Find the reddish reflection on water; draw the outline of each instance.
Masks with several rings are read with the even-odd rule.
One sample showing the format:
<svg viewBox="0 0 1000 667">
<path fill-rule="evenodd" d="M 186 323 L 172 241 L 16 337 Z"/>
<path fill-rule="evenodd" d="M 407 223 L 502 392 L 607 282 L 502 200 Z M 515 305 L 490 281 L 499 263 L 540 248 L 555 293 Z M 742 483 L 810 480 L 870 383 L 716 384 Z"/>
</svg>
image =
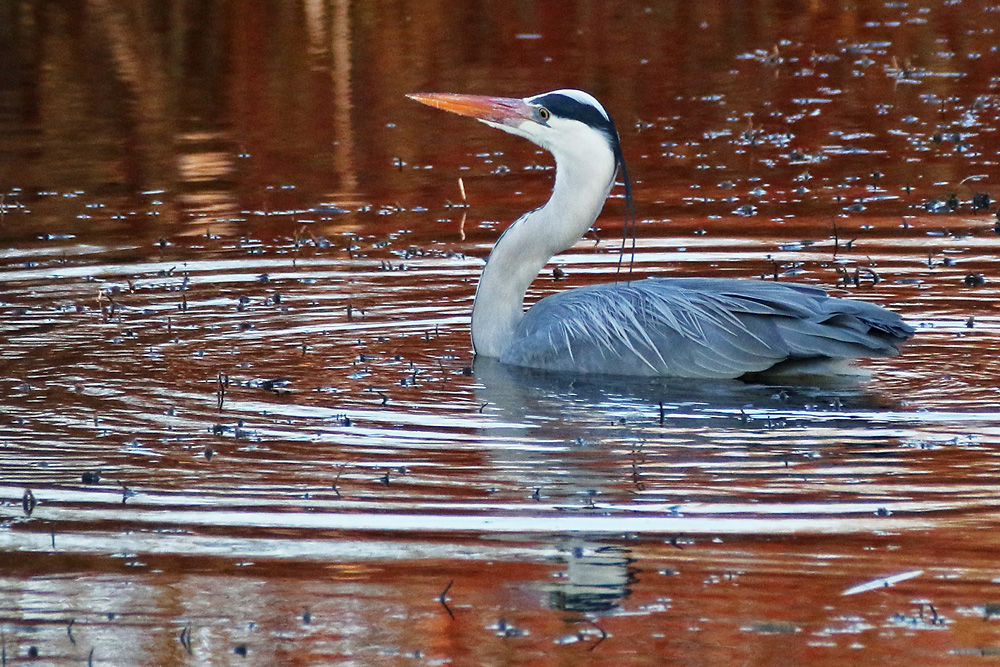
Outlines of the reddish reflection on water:
<svg viewBox="0 0 1000 667">
<path fill-rule="evenodd" d="M 998 97 L 997 8 L 986 2 L 794 3 L 353 3 L 341 0 L 266 5 L 165 2 L 139 5 L 108 1 L 5 5 L 0 11 L 0 484 L 0 618 L 5 656 L 68 663 L 159 664 L 248 660 L 257 664 L 462 664 L 539 663 L 856 664 L 879 661 L 955 664 L 998 651 L 995 483 L 998 465 L 996 231 Z M 524 95 L 567 86 L 589 89 L 617 116 L 641 214 L 636 273 L 757 277 L 814 283 L 898 309 L 921 330 L 903 357 L 871 362 L 872 381 L 808 387 L 594 381 L 528 377 L 471 361 L 467 317 L 481 260 L 504 225 L 548 196 L 549 158 L 517 139 L 416 105 L 403 96 L 419 90 Z M 542 275 L 530 296 L 612 278 L 623 205 L 612 198 L 594 236 L 555 261 L 568 276 Z M 919 572 L 890 586 L 842 596 L 862 583 Z M 457 206 L 461 176 L 470 206 Z"/>
</svg>

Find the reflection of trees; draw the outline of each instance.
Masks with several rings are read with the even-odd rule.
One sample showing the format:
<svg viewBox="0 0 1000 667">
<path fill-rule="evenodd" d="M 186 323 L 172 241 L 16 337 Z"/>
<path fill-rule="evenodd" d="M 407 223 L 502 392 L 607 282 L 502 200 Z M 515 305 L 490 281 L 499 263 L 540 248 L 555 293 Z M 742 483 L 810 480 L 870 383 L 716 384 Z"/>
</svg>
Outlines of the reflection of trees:
<svg viewBox="0 0 1000 667">
<path fill-rule="evenodd" d="M 605 0 L 574 3 L 414 0 L 354 3 L 344 0 L 255 3 L 101 0 L 0 4 L 0 87 L 0 186 L 126 194 L 166 188 L 177 212 L 226 217 L 239 211 L 302 208 L 321 202 L 348 204 L 381 196 L 400 189 L 390 178 L 394 157 L 409 159 L 442 142 L 457 159 L 468 154 L 470 140 L 415 123 L 399 123 L 409 107 L 402 94 L 425 89 L 524 94 L 564 85 L 587 88 L 611 103 L 626 131 L 635 119 L 650 120 L 684 113 L 683 134 L 688 138 L 746 123 L 748 113 L 769 132 L 793 131 L 795 148 L 810 152 L 827 140 L 830 127 L 847 130 L 868 127 L 874 107 L 890 98 L 897 114 L 913 112 L 932 118 L 918 95 L 931 92 L 944 99 L 972 88 L 988 92 L 993 66 L 990 37 L 969 29 L 983 9 L 970 3 L 935 9 L 925 23 L 896 29 L 873 28 L 899 13 L 876 2 L 845 8 L 837 4 L 759 0 L 744 3 L 660 1 L 641 7 Z M 770 117 L 760 102 L 814 96 L 822 80 L 797 74 L 815 49 L 838 57 L 822 67 L 852 85 L 837 100 L 836 111 L 789 125 L 782 116 Z M 893 57 L 927 68 L 939 50 L 983 55 L 942 65 L 961 69 L 967 77 L 935 77 L 896 91 L 883 69 Z M 786 37 L 795 42 L 781 47 L 790 58 L 780 67 L 761 67 L 759 76 L 727 77 L 742 53 L 771 49 Z M 845 48 L 878 39 L 887 41 L 863 76 L 850 75 L 855 59 Z M 722 94 L 726 104 L 701 106 L 691 115 L 684 101 Z M 293 184 L 298 192 L 279 190 Z"/>
<path fill-rule="evenodd" d="M 0 130 L 14 139 L 0 169 L 2 187 L 129 195 L 164 188 L 181 212 L 225 216 L 247 209 L 271 209 L 298 205 L 281 200 L 295 196 L 279 189 L 264 202 L 259 195 L 268 186 L 293 185 L 311 193 L 329 193 L 335 200 L 352 200 L 357 181 L 352 163 L 353 133 L 351 126 L 351 53 L 349 0 L 228 6 L 220 3 L 133 3 L 122 0 L 91 0 L 81 3 L 8 3 L 0 36 L 12 65 L 0 81 L 4 102 Z"/>
</svg>

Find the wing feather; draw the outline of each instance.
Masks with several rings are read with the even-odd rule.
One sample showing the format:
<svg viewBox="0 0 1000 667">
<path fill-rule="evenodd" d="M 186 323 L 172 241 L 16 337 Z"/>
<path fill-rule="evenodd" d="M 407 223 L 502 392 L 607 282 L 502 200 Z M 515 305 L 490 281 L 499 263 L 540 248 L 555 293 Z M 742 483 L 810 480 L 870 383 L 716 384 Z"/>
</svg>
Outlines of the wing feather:
<svg viewBox="0 0 1000 667">
<path fill-rule="evenodd" d="M 511 365 L 583 373 L 711 378 L 731 378 L 764 371 L 788 360 L 839 359 L 893 355 L 913 332 L 896 314 L 869 303 L 829 297 L 822 289 L 801 285 L 742 280 L 689 278 L 659 278 L 627 283 L 607 284 L 571 290 L 542 299 L 526 313 L 500 360 Z"/>
</svg>

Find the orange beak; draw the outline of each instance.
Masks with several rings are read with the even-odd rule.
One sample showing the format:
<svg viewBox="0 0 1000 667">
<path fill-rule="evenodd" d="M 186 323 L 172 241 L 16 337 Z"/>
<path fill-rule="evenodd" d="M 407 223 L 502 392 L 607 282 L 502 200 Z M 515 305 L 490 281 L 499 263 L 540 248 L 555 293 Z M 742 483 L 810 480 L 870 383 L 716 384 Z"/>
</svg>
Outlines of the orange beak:
<svg viewBox="0 0 1000 667">
<path fill-rule="evenodd" d="M 511 126 L 516 126 L 526 120 L 534 120 L 534 109 L 520 99 L 444 93 L 417 93 L 406 95 L 411 99 L 435 108 L 493 123 Z"/>
</svg>

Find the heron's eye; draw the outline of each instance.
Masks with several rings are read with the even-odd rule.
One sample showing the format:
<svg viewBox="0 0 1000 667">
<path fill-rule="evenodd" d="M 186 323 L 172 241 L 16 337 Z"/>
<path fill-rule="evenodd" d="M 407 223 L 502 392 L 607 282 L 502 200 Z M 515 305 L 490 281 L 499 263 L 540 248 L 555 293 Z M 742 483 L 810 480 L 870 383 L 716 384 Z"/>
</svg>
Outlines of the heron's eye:
<svg viewBox="0 0 1000 667">
<path fill-rule="evenodd" d="M 537 115 L 542 122 L 548 121 L 552 114 L 544 107 L 538 107 L 537 111 Z"/>
</svg>

